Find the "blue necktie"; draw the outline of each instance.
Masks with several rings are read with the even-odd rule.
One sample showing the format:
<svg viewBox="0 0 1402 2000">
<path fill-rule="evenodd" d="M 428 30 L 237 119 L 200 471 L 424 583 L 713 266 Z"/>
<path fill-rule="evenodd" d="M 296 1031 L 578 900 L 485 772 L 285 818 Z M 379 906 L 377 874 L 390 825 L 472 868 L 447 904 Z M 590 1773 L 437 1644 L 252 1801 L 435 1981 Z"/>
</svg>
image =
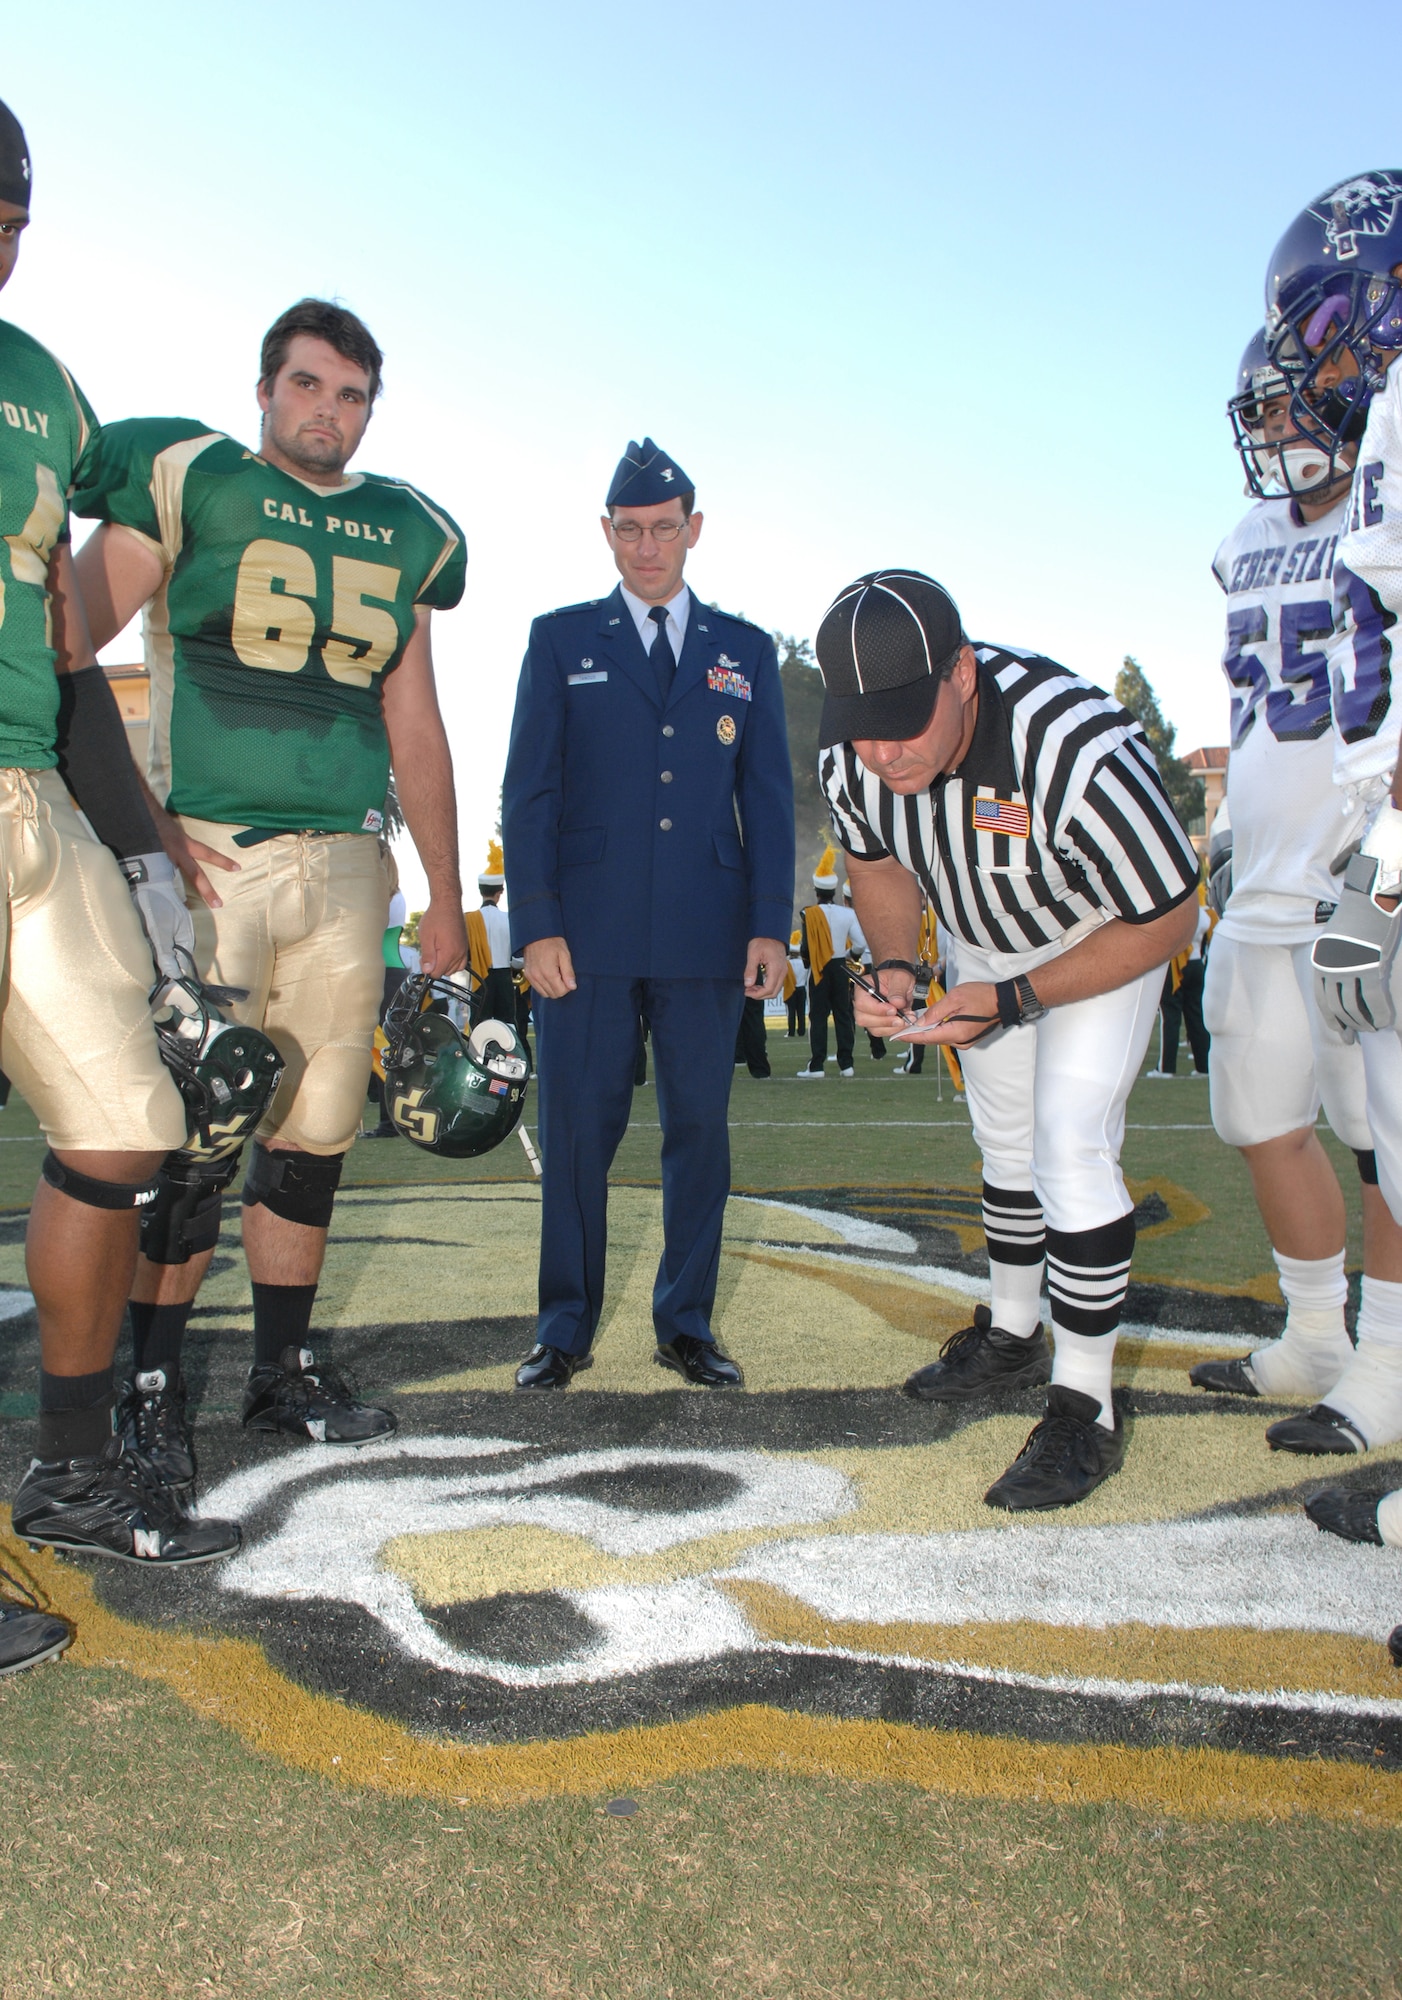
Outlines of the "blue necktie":
<svg viewBox="0 0 1402 2000">
<path fill-rule="evenodd" d="M 664 707 L 669 699 L 676 670 L 676 663 L 666 628 L 668 613 L 667 606 L 654 606 L 648 615 L 656 627 L 656 635 L 650 650 L 650 658 L 654 668 L 659 694 Z"/>
</svg>

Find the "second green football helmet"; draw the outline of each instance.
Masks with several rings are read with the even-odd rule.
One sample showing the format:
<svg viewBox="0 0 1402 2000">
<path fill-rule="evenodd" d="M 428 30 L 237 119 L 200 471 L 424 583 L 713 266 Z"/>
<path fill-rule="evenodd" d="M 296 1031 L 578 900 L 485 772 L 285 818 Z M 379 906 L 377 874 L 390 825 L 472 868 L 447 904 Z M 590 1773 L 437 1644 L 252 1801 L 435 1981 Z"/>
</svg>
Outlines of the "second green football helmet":
<svg viewBox="0 0 1402 2000">
<path fill-rule="evenodd" d="M 233 1158 L 261 1122 L 280 1082 L 285 1064 L 271 1039 L 259 1030 L 227 1020 L 218 1003 L 227 990 L 209 987 L 192 978 L 162 982 L 153 996 L 153 1019 L 161 1055 L 173 1076 L 185 1105 L 189 1129 L 185 1143 L 171 1158 L 207 1162 Z"/>
<path fill-rule="evenodd" d="M 462 986 L 418 974 L 403 982 L 385 1015 L 384 1093 L 387 1115 L 402 1136 L 427 1150 L 448 1158 L 471 1158 L 493 1149 L 517 1127 L 523 1113 L 531 1067 L 528 1051 L 511 1023 L 485 1019 L 464 1036 L 444 1009 L 464 997 Z"/>
</svg>

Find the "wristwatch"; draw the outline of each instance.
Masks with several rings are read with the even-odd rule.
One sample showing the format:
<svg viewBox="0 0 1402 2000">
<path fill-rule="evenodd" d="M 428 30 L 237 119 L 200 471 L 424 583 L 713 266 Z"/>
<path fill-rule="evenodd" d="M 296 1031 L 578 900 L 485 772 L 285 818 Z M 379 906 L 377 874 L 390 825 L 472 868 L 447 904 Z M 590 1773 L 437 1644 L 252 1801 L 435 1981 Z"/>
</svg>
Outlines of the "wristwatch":
<svg viewBox="0 0 1402 2000">
<path fill-rule="evenodd" d="M 999 1022 L 1004 1028 L 1033 1023 L 1047 1014 L 1048 1008 L 1038 997 L 1029 977 L 1022 975 L 997 983 L 995 989 Z"/>
</svg>

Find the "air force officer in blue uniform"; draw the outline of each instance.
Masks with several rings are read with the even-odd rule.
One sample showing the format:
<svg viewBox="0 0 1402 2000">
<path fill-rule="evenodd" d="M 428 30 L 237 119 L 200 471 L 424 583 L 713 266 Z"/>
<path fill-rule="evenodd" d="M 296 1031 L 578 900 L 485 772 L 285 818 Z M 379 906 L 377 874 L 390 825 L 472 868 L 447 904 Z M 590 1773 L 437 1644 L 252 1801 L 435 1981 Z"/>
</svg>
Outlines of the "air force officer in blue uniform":
<svg viewBox="0 0 1402 2000">
<path fill-rule="evenodd" d="M 742 998 L 776 994 L 786 971 L 794 863 L 793 788 L 777 659 L 771 638 L 747 621 L 711 610 L 690 594 L 682 569 L 702 530 L 690 478 L 649 439 L 629 446 L 609 490 L 603 528 L 622 581 L 610 596 L 536 618 L 520 678 L 502 799 L 512 939 L 536 995 L 543 1200 L 537 1343 L 516 1376 L 519 1388 L 563 1388 L 588 1361 L 604 1298 L 608 1171 L 628 1121 L 640 1013 L 650 1020 L 661 1126 L 664 1247 L 652 1297 L 658 1360 L 707 1388 L 740 1384 L 741 1371 L 716 1345 L 710 1324 L 730 1174 L 727 1109 Z"/>
</svg>

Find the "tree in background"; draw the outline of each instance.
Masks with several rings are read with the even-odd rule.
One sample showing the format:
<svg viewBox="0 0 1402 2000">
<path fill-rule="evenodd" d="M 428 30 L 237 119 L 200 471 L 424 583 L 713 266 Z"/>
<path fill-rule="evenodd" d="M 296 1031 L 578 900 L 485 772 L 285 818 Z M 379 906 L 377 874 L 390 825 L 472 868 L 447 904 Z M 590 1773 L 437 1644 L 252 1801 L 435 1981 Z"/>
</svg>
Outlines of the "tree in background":
<svg viewBox="0 0 1402 2000">
<path fill-rule="evenodd" d="M 1205 816 L 1205 789 L 1203 781 L 1191 773 L 1185 761 L 1173 754 L 1177 729 L 1166 721 L 1152 686 L 1139 663 L 1131 656 L 1125 656 L 1123 667 L 1115 679 L 1114 697 L 1139 721 L 1155 757 L 1165 790 L 1185 830 Z"/>
<path fill-rule="evenodd" d="M 796 908 L 811 900 L 811 873 L 831 835 L 828 808 L 818 780 L 819 728 L 824 691 L 811 642 L 777 633 L 773 635 L 778 655 L 792 765 L 796 831 L 795 904 Z"/>
</svg>

